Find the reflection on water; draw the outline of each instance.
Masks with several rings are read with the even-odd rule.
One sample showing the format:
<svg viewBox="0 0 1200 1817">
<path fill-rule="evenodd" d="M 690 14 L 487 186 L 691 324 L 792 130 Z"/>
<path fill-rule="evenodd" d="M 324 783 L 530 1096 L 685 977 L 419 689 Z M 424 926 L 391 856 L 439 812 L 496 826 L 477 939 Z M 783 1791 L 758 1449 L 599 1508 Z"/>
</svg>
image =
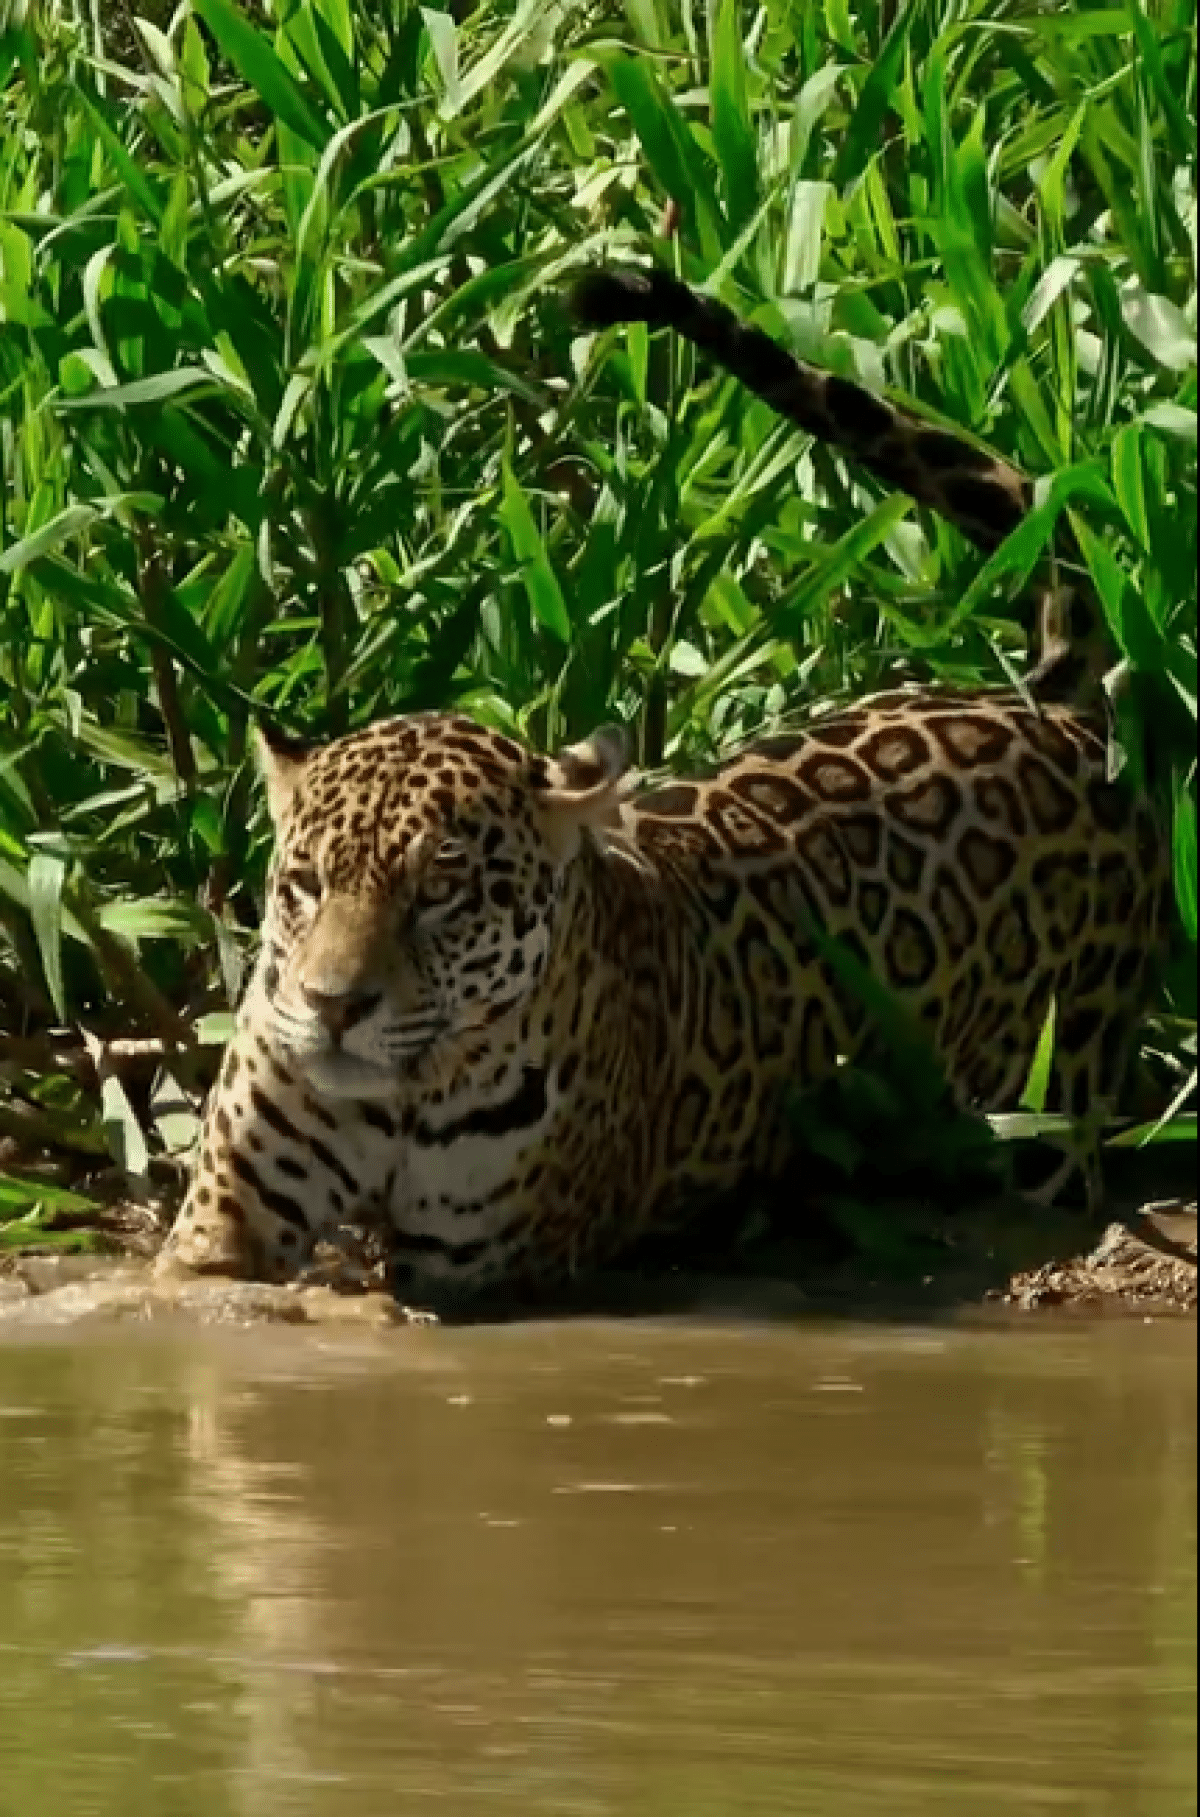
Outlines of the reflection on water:
<svg viewBox="0 0 1200 1817">
<path fill-rule="evenodd" d="M 116 1337 L 0 1348 L 0 1817 L 363 1817 L 441 1811 L 449 1817 L 983 1817 L 1177 1817 L 1194 1808 L 1194 1336 L 1182 1326 L 1043 1327 L 963 1333 L 627 1324 L 413 1332 L 326 1344 L 294 1331 L 239 1342 Z"/>
</svg>

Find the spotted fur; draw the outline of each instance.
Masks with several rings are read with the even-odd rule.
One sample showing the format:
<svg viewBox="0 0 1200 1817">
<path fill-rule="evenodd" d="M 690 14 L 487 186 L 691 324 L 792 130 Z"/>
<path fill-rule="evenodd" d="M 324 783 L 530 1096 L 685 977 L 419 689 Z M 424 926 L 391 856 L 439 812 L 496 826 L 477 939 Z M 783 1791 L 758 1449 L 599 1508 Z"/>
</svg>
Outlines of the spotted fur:
<svg viewBox="0 0 1200 1817">
<path fill-rule="evenodd" d="M 697 1201 L 777 1171 L 791 1151 L 788 1096 L 861 1048 L 870 1018 L 833 955 L 847 949 L 923 1024 L 961 1103 L 996 1110 L 1016 1102 L 1053 1000 L 1059 1038 L 1051 1101 L 1076 1115 L 1118 1093 L 1165 910 L 1163 846 L 1149 808 L 1107 777 L 1104 728 L 1075 707 L 1011 694 L 920 690 L 878 695 L 794 733 L 765 739 L 714 775 L 639 793 L 617 737 L 603 733 L 550 761 L 457 715 L 396 718 L 314 750 L 263 740 L 262 758 L 277 838 L 260 958 L 207 1112 L 200 1161 L 166 1254 L 191 1267 L 281 1278 L 294 1274 L 320 1236 L 366 1216 L 387 1223 L 397 1256 L 429 1290 L 566 1274 L 680 1218 Z M 1012 470 L 969 451 L 955 470 L 949 438 L 806 368 L 799 393 L 780 364 L 772 401 L 986 540 L 1002 535 L 1028 496 Z M 621 298 L 593 286 L 588 319 L 617 319 Z"/>
</svg>

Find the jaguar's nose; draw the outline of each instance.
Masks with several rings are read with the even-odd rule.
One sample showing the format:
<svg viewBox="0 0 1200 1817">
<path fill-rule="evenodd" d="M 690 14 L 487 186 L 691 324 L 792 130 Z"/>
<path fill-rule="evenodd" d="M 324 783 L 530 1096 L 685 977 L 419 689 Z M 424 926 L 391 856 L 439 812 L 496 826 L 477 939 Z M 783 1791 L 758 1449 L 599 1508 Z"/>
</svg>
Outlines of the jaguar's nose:
<svg viewBox="0 0 1200 1817">
<path fill-rule="evenodd" d="M 334 1034 L 341 1034 L 370 1015 L 381 1000 L 381 991 L 352 990 L 332 994 L 303 984 L 301 990 L 306 1003 Z"/>
</svg>

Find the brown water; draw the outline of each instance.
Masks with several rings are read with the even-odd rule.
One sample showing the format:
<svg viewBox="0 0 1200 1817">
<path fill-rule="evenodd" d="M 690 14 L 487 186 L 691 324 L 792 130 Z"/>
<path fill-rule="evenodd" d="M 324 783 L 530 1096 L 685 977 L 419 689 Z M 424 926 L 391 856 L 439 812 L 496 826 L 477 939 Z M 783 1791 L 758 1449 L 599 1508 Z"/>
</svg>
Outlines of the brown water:
<svg viewBox="0 0 1200 1817">
<path fill-rule="evenodd" d="M 628 1323 L 317 1337 L 294 1330 L 251 1337 L 67 1336 L 0 1347 L 0 1812 L 3 1817 L 371 1817 L 544 1817 L 1180 1817 L 1195 1809 L 1195 1334 L 1173 1323 L 951 1331 Z"/>
</svg>

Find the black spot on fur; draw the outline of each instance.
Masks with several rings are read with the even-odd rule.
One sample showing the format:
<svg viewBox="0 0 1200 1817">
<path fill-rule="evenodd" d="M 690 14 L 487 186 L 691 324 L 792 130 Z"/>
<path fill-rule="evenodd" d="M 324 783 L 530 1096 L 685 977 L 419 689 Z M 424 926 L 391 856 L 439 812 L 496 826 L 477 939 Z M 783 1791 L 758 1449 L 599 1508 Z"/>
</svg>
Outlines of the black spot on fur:
<svg viewBox="0 0 1200 1817">
<path fill-rule="evenodd" d="M 686 818 L 693 813 L 698 797 L 698 789 L 693 785 L 682 783 L 662 788 L 639 798 L 636 804 L 639 812 L 662 818 Z"/>
<path fill-rule="evenodd" d="M 288 1195 L 267 1186 L 251 1162 L 242 1154 L 235 1152 L 232 1157 L 232 1169 L 254 1193 L 263 1207 L 275 1216 L 303 1231 L 310 1227 L 300 1205 Z"/>
<path fill-rule="evenodd" d="M 947 431 L 921 428 L 914 433 L 914 452 L 924 466 L 939 471 L 986 472 L 994 466 L 993 457 L 985 451 Z"/>
<path fill-rule="evenodd" d="M 896 911 L 886 946 L 885 956 L 889 980 L 896 987 L 910 989 L 926 983 L 936 969 L 937 957 L 936 949 L 924 920 L 908 909 L 901 908 Z"/>
<path fill-rule="evenodd" d="M 891 408 L 860 386 L 849 380 L 834 375 L 826 381 L 825 393 L 829 409 L 846 436 L 860 442 L 875 440 L 886 436 L 893 426 L 894 414 Z"/>
<path fill-rule="evenodd" d="M 1024 508 L 1012 495 L 997 482 L 966 474 L 946 475 L 943 486 L 947 507 L 954 517 L 974 527 L 978 540 L 998 544 L 1017 527 L 1025 515 Z"/>
<path fill-rule="evenodd" d="M 497 1104 L 479 1108 L 452 1122 L 435 1129 L 423 1123 L 415 1132 L 416 1139 L 422 1146 L 446 1148 L 467 1136 L 497 1137 L 542 1122 L 548 1107 L 545 1070 L 526 1066 L 523 1070 L 521 1085 L 512 1097 Z"/>
</svg>

